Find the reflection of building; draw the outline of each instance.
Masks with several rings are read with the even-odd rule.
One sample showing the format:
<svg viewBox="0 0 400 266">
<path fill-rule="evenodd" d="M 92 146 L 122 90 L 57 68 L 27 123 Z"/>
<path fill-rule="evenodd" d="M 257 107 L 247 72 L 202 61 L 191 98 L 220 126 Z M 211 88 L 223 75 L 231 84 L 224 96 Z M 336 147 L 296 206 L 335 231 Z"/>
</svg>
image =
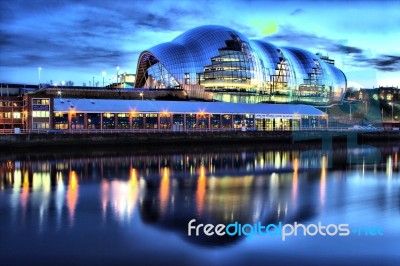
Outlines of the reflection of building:
<svg viewBox="0 0 400 266">
<path fill-rule="evenodd" d="M 345 161 L 339 164 L 344 171 L 330 172 L 328 166 L 329 156 L 341 160 L 348 155 L 352 156 L 351 163 L 363 152 L 365 156 L 369 156 L 370 150 L 353 150 L 354 154 L 347 150 L 336 149 L 332 155 L 320 153 L 307 153 L 301 150 L 269 150 L 258 149 L 245 152 L 207 152 L 195 153 L 187 151 L 171 154 L 154 153 L 137 155 L 123 154 L 114 155 L 94 153 L 91 154 L 60 156 L 36 155 L 34 161 L 29 154 L 25 160 L 11 158 L 6 155 L 0 163 L 0 194 L 10 194 L 10 201 L 4 201 L 3 207 L 10 204 L 10 221 L 23 226 L 27 215 L 40 218 L 31 220 L 38 221 L 42 227 L 87 225 L 86 219 L 89 211 L 94 222 L 116 220 L 121 223 L 129 222 L 140 217 L 141 222 L 178 234 L 186 240 L 199 245 L 228 245 L 244 237 L 187 237 L 187 224 L 192 219 L 196 219 L 197 223 L 227 224 L 234 222 L 254 224 L 260 222 L 264 225 L 279 222 L 288 223 L 308 221 L 327 206 L 340 204 L 347 184 L 351 183 L 345 171 L 348 167 Z M 352 171 L 357 170 L 364 181 L 364 172 L 379 171 L 386 174 L 387 179 L 394 178 L 399 171 L 399 154 L 398 147 L 387 146 L 381 149 L 385 163 L 364 164 L 365 160 L 358 160 L 359 164 L 350 164 Z M 331 187 L 332 183 L 342 182 Z M 333 169 L 340 169 L 334 165 Z"/>
<path fill-rule="evenodd" d="M 141 53 L 138 63 L 135 87 L 148 88 L 184 88 L 190 97 L 229 102 L 243 102 L 252 103 L 269 101 L 274 102 L 306 102 L 315 105 L 323 105 L 341 101 L 343 95 L 346 88 L 346 77 L 340 70 L 333 65 L 333 60 L 320 55 L 315 55 L 302 49 L 290 47 L 277 47 L 262 40 L 250 40 L 242 34 L 230 28 L 219 26 L 203 26 L 187 31 L 170 42 L 155 46 Z"/>
</svg>

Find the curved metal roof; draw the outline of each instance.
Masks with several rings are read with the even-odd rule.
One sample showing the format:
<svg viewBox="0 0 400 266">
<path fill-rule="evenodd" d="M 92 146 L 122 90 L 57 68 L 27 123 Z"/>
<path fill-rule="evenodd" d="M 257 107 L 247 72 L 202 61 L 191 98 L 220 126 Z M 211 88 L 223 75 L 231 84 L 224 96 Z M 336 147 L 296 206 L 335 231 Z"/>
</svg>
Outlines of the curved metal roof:
<svg viewBox="0 0 400 266">
<path fill-rule="evenodd" d="M 209 25 L 197 27 L 185 32 L 171 41 L 157 45 L 142 52 L 138 61 L 136 81 L 135 87 L 143 87 L 146 82 L 147 69 L 159 62 L 158 67 L 163 69 L 159 73 L 168 73 L 178 84 L 186 89 L 187 85 L 198 85 L 199 76 L 204 74 L 209 65 L 219 67 L 226 72 L 216 73 L 222 81 L 221 86 L 217 81 L 215 86 L 236 87 L 241 78 L 251 79 L 249 86 L 252 90 L 265 92 L 269 83 L 287 82 L 287 91 L 296 91 L 296 95 L 302 96 L 299 87 L 319 86 L 319 95 L 327 102 L 341 101 L 346 85 L 346 78 L 342 71 L 310 52 L 299 48 L 291 47 L 278 47 L 262 40 L 250 40 L 243 34 L 233 29 L 223 26 Z M 226 82 L 224 76 L 231 75 L 233 81 Z M 228 69 L 239 68 L 235 73 Z M 212 62 L 219 57 L 220 62 Z M 222 61 L 221 57 L 231 60 Z M 170 83 L 166 87 L 174 87 Z M 284 84 L 280 86 L 286 88 Z"/>
</svg>

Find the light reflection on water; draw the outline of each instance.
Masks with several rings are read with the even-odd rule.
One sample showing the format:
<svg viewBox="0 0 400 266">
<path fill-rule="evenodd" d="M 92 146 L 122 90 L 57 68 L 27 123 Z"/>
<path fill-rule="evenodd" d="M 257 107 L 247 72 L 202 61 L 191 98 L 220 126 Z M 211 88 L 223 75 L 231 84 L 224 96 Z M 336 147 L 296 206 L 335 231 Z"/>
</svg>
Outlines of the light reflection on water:
<svg viewBox="0 0 400 266">
<path fill-rule="evenodd" d="M 263 259 L 261 252 L 273 240 L 256 237 L 250 240 L 243 237 L 187 237 L 187 222 L 195 217 L 199 223 L 226 224 L 237 221 L 241 223 L 284 223 L 303 222 L 346 223 L 360 225 L 376 225 L 384 227 L 388 235 L 381 239 L 364 239 L 371 244 L 369 249 L 360 252 L 366 256 L 376 249 L 386 263 L 398 259 L 392 242 L 400 237 L 400 194 L 398 148 L 386 148 L 373 163 L 363 160 L 361 151 L 349 151 L 345 156 L 341 150 L 334 153 L 266 150 L 235 153 L 178 153 L 170 155 L 132 155 L 94 156 L 29 160 L 19 159 L 0 162 L 0 218 L 2 236 L 9 244 L 0 251 L 1 259 L 13 258 L 11 250 L 23 244 L 31 247 L 30 255 L 39 262 L 43 263 L 40 250 L 44 249 L 61 256 L 68 251 L 59 241 L 64 238 L 78 244 L 77 258 L 92 261 L 98 259 L 114 259 L 113 252 L 121 258 L 134 259 L 142 252 L 154 249 L 154 234 L 166 244 L 161 253 L 168 258 L 177 248 L 198 263 L 209 262 L 202 247 L 217 247 L 220 251 L 217 259 L 223 261 L 239 255 L 249 246 Z M 295 238 L 278 252 L 284 256 L 303 248 L 292 245 L 319 245 L 322 249 L 321 254 L 326 254 L 344 241 L 338 239 L 321 242 L 311 238 Z M 91 258 L 86 246 L 95 246 L 100 253 Z M 103 240 L 95 243 L 85 235 L 101 236 Z M 318 255 L 308 250 L 308 256 L 316 256 L 315 262 L 319 264 Z M 342 251 L 337 254 L 338 262 L 347 254 Z M 146 259 L 149 264 L 160 262 L 151 257 Z M 113 239 L 115 246 L 109 247 L 106 239 Z M 280 239 L 274 239 L 273 246 L 281 246 Z M 342 159 L 351 156 L 350 160 L 358 164 L 350 164 Z M 36 244 L 42 238 L 48 239 L 46 243 Z M 356 246 L 360 239 L 353 239 L 351 243 Z M 288 263 L 298 261 L 287 256 Z M 171 234 L 179 239 L 170 240 Z M 127 240 L 126 235 L 136 236 Z M 131 251 L 139 245 L 140 249 Z M 125 252 L 127 243 L 130 248 Z"/>
</svg>

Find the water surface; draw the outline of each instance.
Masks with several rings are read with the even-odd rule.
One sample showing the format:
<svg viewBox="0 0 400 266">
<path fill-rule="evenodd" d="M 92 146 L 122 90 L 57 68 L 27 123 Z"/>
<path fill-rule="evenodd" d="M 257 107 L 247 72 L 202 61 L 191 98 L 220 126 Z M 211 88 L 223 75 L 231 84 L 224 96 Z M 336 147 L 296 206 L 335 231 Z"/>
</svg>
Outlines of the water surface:
<svg viewBox="0 0 400 266">
<path fill-rule="evenodd" d="M 350 265 L 359 264 L 400 265 L 400 193 L 399 148 L 395 144 L 358 149 L 337 149 L 331 152 L 322 150 L 254 148 L 229 151 L 209 151 L 189 152 L 185 149 L 164 153 L 137 153 L 124 151 L 120 153 L 54 154 L 8 154 L 1 157 L 0 170 L 0 265 L 175 265 L 245 265 L 331 264 Z M 188 236 L 188 222 L 196 218 L 196 224 L 227 224 L 235 222 L 243 224 L 291 224 L 295 222 L 305 224 L 349 224 L 351 228 L 381 228 L 384 235 L 365 235 L 365 231 L 345 237 L 333 236 L 292 236 L 283 241 L 280 237 L 258 235 L 250 236 Z"/>
</svg>

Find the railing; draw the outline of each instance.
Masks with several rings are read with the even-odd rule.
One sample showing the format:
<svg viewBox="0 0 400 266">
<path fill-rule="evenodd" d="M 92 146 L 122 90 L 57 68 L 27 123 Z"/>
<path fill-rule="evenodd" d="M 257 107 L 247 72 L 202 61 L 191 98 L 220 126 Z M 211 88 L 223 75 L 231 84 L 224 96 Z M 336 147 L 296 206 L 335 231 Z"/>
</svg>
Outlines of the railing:
<svg viewBox="0 0 400 266">
<path fill-rule="evenodd" d="M 318 128 L 308 128 L 294 129 L 286 128 L 283 130 L 278 128 L 274 129 L 261 128 L 257 128 L 191 128 L 187 129 L 181 128 L 165 128 L 143 129 L 68 129 L 64 130 L 52 129 L 20 129 L 19 132 L 12 129 L 0 129 L 0 134 L 47 134 L 121 134 L 154 133 L 175 133 L 206 132 L 204 133 L 213 132 L 238 132 L 242 131 L 255 132 L 292 132 L 307 131 L 311 132 L 336 131 L 346 132 L 350 131 L 363 132 L 373 132 L 384 131 L 389 129 L 379 128 L 369 128 L 347 127 L 340 127 Z"/>
<path fill-rule="evenodd" d="M 43 129 L 39 129 L 21 130 L 20 134 L 123 134 L 158 133 L 178 133 L 183 132 L 187 133 L 194 132 L 235 132 L 240 131 L 243 129 L 231 128 L 206 128 L 184 129 L 165 129 L 156 128 L 152 129 L 70 129 L 65 130 Z"/>
</svg>

